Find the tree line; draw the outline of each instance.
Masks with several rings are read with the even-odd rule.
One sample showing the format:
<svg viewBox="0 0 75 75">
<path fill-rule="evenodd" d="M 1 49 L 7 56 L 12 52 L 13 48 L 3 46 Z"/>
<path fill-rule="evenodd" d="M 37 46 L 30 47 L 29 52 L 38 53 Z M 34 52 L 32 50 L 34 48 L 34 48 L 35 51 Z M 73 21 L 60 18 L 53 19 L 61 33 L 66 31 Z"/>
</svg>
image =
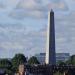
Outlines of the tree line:
<svg viewBox="0 0 75 75">
<path fill-rule="evenodd" d="M 33 65 L 34 64 L 40 64 L 40 63 L 37 59 L 37 58 L 33 56 L 28 60 L 26 58 L 23 54 L 17 54 L 11 59 L 0 59 L 0 69 L 5 69 L 6 73 L 10 75 L 14 75 L 12 74 L 18 71 L 18 68 L 19 64 L 23 63 L 22 64 L 24 63 L 25 64 Z M 64 62 L 60 61 L 57 63 L 61 66 L 62 65 L 75 65 L 75 55 L 73 55 L 69 58 L 70 59 Z"/>
<path fill-rule="evenodd" d="M 4 69 L 5 70 L 7 74 L 12 75 L 14 75 L 12 74 L 18 71 L 18 68 L 19 64 L 24 64 L 22 63 L 27 64 L 31 64 L 29 65 L 36 64 L 40 64 L 36 57 L 33 56 L 27 61 L 26 57 L 22 54 L 17 54 L 11 59 L 0 59 L 0 69 Z"/>
</svg>

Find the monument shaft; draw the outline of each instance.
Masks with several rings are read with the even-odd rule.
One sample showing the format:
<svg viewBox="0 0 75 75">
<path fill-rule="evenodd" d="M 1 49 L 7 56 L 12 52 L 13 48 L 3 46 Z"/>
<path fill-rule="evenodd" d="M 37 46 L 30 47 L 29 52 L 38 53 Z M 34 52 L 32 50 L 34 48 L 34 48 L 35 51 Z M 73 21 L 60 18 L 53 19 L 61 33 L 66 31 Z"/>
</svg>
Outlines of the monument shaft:
<svg viewBox="0 0 75 75">
<path fill-rule="evenodd" d="M 56 63 L 56 58 L 55 45 L 55 30 L 54 17 L 54 13 L 51 9 L 51 12 L 49 12 L 48 19 L 48 25 L 47 38 L 47 44 L 46 48 L 47 46 L 46 51 L 46 64 L 50 64 L 55 65 Z"/>
</svg>

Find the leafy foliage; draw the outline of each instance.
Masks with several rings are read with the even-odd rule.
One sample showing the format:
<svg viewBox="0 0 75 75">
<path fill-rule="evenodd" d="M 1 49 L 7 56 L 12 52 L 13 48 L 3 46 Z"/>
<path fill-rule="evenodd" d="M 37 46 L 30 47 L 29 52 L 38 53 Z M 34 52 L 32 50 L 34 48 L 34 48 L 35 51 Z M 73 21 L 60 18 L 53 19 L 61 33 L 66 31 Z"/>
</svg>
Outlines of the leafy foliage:
<svg viewBox="0 0 75 75">
<path fill-rule="evenodd" d="M 6 73 L 10 75 L 12 75 L 12 68 L 11 70 L 12 66 L 11 60 L 10 62 L 8 59 L 7 59 L 0 59 L 0 68 L 4 68 Z"/>
<path fill-rule="evenodd" d="M 11 67 L 15 70 L 13 71 L 17 70 L 17 69 L 19 65 L 19 64 L 28 62 L 26 61 L 26 57 L 22 54 L 17 54 L 13 57 L 12 62 L 13 67 Z"/>
<path fill-rule="evenodd" d="M 40 64 L 36 57 L 32 56 L 28 61 L 28 63 L 32 65 L 35 64 Z"/>
<path fill-rule="evenodd" d="M 7 59 L 0 59 L 0 68 L 11 68 L 12 66 L 11 62 Z"/>
<path fill-rule="evenodd" d="M 73 55 L 69 58 L 69 60 L 65 62 L 69 65 L 75 65 L 75 55 Z"/>
</svg>

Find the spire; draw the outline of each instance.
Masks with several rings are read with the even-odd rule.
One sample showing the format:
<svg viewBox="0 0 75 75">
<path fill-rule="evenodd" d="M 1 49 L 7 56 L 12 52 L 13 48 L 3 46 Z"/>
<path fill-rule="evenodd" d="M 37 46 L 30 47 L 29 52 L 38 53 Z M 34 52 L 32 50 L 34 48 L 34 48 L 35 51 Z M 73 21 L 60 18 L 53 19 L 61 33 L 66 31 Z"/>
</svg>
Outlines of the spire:
<svg viewBox="0 0 75 75">
<path fill-rule="evenodd" d="M 53 9 L 51 9 L 51 12 L 53 12 Z"/>
<path fill-rule="evenodd" d="M 50 12 L 53 13 L 54 13 L 54 12 L 52 8 Z"/>
</svg>

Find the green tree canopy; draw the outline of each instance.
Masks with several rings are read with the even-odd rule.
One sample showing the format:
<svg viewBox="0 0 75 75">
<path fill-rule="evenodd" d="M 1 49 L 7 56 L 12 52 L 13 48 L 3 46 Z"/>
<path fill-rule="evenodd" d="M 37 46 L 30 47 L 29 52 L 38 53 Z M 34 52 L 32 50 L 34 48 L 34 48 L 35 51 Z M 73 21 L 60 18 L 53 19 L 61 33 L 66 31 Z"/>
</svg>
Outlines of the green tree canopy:
<svg viewBox="0 0 75 75">
<path fill-rule="evenodd" d="M 19 65 L 19 64 L 28 62 L 26 61 L 26 57 L 22 54 L 17 54 L 12 58 L 12 62 L 13 68 L 14 70 L 18 70 L 17 69 Z"/>
<path fill-rule="evenodd" d="M 66 65 L 66 63 L 62 61 L 58 61 L 57 64 L 59 64 L 61 66 Z"/>
<path fill-rule="evenodd" d="M 28 61 L 28 64 L 32 64 L 30 65 L 36 64 L 40 64 L 36 57 L 32 56 Z"/>
<path fill-rule="evenodd" d="M 71 63 L 71 65 L 75 65 L 75 55 L 72 55 L 69 59 L 69 60 L 65 62 L 70 65 Z"/>
<path fill-rule="evenodd" d="M 11 62 L 7 59 L 0 59 L 0 68 L 10 68 L 12 66 Z"/>
</svg>

